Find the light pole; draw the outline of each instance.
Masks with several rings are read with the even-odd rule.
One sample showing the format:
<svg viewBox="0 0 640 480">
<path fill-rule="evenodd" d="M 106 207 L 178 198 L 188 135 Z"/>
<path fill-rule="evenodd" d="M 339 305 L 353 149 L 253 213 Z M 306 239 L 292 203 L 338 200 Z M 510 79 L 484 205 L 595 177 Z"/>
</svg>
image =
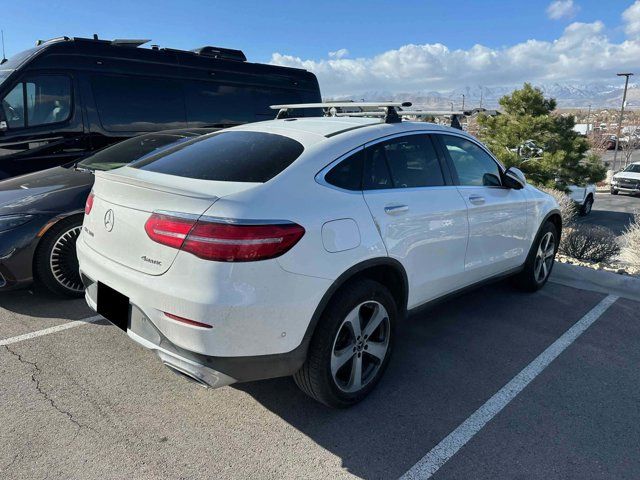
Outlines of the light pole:
<svg viewBox="0 0 640 480">
<path fill-rule="evenodd" d="M 623 120 L 624 110 L 626 101 L 627 89 L 630 76 L 635 75 L 632 73 L 618 73 L 617 76 L 625 76 L 625 84 L 624 89 L 621 109 L 620 116 L 617 128 L 617 132 L 615 146 L 613 162 L 612 166 L 612 170 L 615 172 L 619 144 L 619 140 L 621 132 L 621 128 Z"/>
<path fill-rule="evenodd" d="M 465 94 L 462 94 L 462 109 L 464 112 L 465 106 Z"/>
<path fill-rule="evenodd" d="M 586 121 L 587 124 L 586 129 L 586 133 L 587 137 L 589 133 L 589 129 L 590 125 L 589 122 L 590 118 L 590 114 L 592 105 L 590 103 L 588 106 L 588 113 Z"/>
<path fill-rule="evenodd" d="M 452 113 L 454 109 L 454 104 L 453 102 L 449 102 L 451 107 L 451 108 Z"/>
</svg>

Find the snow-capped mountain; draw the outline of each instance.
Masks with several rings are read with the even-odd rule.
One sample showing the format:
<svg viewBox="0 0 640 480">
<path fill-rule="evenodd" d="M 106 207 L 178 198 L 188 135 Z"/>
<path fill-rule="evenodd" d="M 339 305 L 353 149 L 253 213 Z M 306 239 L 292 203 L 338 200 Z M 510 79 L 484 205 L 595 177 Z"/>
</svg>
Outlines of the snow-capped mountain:
<svg viewBox="0 0 640 480">
<path fill-rule="evenodd" d="M 498 102 L 499 98 L 522 86 L 520 85 L 512 86 L 469 86 L 448 91 L 430 91 L 426 90 L 409 92 L 369 91 L 347 96 L 334 97 L 330 100 L 403 101 L 410 101 L 417 105 L 437 109 L 450 109 L 453 102 L 453 109 L 460 109 L 462 105 L 462 95 L 464 95 L 465 108 L 474 108 L 481 105 L 486 108 L 499 108 Z M 549 84 L 534 85 L 543 91 L 546 97 L 555 98 L 560 108 L 586 108 L 590 105 L 594 108 L 620 108 L 623 91 L 623 85 L 614 85 L 602 83 L 571 84 L 553 83 Z M 640 108 L 640 84 L 630 84 L 627 95 L 627 109 Z"/>
</svg>

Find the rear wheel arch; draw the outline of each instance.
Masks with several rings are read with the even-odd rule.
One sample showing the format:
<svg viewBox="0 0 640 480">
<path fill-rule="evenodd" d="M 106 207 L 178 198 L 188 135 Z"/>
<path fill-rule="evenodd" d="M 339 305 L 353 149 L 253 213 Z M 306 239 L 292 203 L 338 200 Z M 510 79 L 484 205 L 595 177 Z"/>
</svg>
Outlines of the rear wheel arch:
<svg viewBox="0 0 640 480">
<path fill-rule="evenodd" d="M 305 352 L 310 342 L 319 320 L 332 298 L 340 291 L 361 279 L 371 279 L 388 288 L 394 298 L 400 318 L 404 318 L 407 309 L 408 291 L 408 280 L 405 269 L 399 261 L 388 257 L 382 257 L 374 259 L 366 260 L 351 267 L 338 277 L 324 294 L 312 317 L 302 342 Z"/>
</svg>

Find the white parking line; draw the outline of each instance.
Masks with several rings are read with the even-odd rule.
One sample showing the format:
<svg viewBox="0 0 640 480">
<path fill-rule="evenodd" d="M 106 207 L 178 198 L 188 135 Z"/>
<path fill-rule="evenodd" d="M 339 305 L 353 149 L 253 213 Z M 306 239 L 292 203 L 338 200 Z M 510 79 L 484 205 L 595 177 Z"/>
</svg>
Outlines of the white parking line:
<svg viewBox="0 0 640 480">
<path fill-rule="evenodd" d="M 597 320 L 619 297 L 610 294 L 586 314 L 509 382 L 429 452 L 401 477 L 401 480 L 418 479 L 428 479 L 436 472 L 468 442 L 494 417 L 506 406 L 556 358 Z"/>
<path fill-rule="evenodd" d="M 87 324 L 103 319 L 99 314 L 82 320 L 69 322 L 64 324 L 44 329 L 21 335 L 4 339 L 0 339 L 0 346 L 8 345 L 30 339 L 42 336 Z"/>
</svg>

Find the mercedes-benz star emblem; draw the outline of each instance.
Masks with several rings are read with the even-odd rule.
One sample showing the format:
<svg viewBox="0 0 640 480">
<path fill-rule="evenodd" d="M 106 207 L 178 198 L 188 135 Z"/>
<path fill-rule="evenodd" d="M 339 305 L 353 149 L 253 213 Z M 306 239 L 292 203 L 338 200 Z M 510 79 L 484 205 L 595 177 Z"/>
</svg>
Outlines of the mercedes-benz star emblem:
<svg viewBox="0 0 640 480">
<path fill-rule="evenodd" d="M 104 223 L 105 229 L 109 232 L 111 232 L 114 226 L 114 213 L 112 209 L 109 209 L 105 214 L 104 219 Z"/>
</svg>

